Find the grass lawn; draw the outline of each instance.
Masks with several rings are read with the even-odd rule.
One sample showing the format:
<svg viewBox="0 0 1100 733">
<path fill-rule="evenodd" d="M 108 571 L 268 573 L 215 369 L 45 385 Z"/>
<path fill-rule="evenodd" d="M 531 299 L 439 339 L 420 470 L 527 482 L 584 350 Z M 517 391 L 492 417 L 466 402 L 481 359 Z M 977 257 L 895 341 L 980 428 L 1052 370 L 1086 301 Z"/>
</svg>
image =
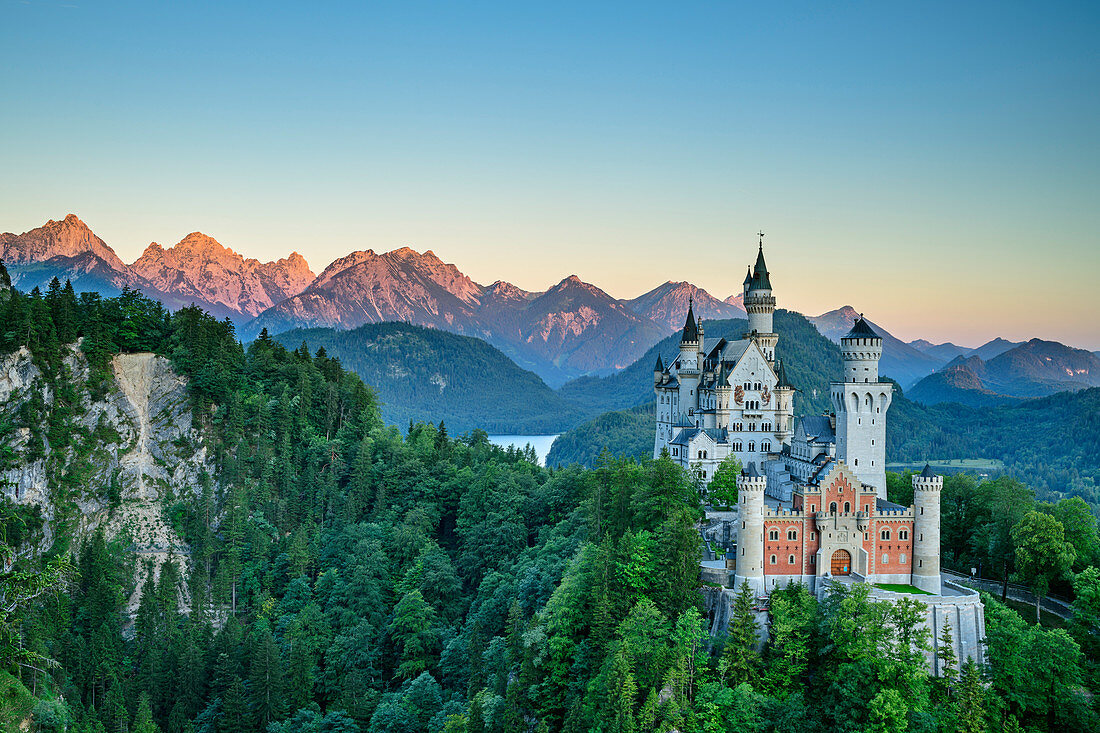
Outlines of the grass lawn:
<svg viewBox="0 0 1100 733">
<path fill-rule="evenodd" d="M 935 595 L 935 594 L 922 590 L 911 585 L 904 584 L 874 583 L 874 587 L 894 592 L 914 594 Z"/>
</svg>

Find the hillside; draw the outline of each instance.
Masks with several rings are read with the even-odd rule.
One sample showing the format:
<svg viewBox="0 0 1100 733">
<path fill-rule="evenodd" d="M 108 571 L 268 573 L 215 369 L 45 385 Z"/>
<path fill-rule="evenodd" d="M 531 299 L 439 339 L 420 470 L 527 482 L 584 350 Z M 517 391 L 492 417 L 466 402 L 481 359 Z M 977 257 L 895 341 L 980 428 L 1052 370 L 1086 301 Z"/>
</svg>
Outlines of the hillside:
<svg viewBox="0 0 1100 733">
<path fill-rule="evenodd" d="M 902 396 L 897 397 L 889 413 L 887 437 L 887 456 L 889 461 L 913 461 L 948 458 L 993 458 L 1003 460 L 1009 473 L 1032 485 L 1044 496 L 1065 494 L 1080 495 L 1096 508 L 1100 506 L 1100 387 L 1074 392 L 1065 392 L 1012 405 L 973 408 L 955 404 L 921 405 Z"/>
<path fill-rule="evenodd" d="M 908 395 L 912 400 L 925 404 L 936 404 L 950 402 L 976 407 L 1013 403 L 1017 400 L 987 388 L 979 372 L 984 372 L 980 358 L 975 355 L 964 360 L 957 360 L 935 373 L 924 378 L 908 391 Z"/>
<path fill-rule="evenodd" d="M 478 339 L 403 323 L 368 324 L 352 330 L 324 329 L 297 329 L 277 335 L 274 339 L 292 350 L 304 342 L 312 353 L 322 347 L 330 358 L 338 358 L 343 366 L 357 374 L 377 392 L 385 422 L 406 427 L 411 420 L 446 424 L 448 431 L 458 435 L 478 428 L 490 433 L 539 434 L 558 433 L 584 418 L 582 411 L 549 388 L 536 374 L 521 369 L 500 351 Z"/>
<path fill-rule="evenodd" d="M 555 440 L 547 456 L 545 464 L 549 467 L 577 464 L 588 467 L 595 467 L 604 451 L 613 456 L 624 456 L 641 460 L 652 457 L 654 442 L 654 413 L 652 403 L 625 410 L 606 412 L 565 432 Z"/>
</svg>

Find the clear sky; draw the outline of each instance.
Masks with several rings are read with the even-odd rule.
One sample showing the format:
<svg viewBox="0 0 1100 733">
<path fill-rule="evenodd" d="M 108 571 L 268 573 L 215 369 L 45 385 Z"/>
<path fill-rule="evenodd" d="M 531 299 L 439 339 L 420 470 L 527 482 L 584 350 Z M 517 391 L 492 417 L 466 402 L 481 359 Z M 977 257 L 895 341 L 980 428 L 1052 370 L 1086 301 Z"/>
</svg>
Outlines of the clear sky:
<svg viewBox="0 0 1100 733">
<path fill-rule="evenodd" d="M 1093 2 L 750 3 L 304 2 L 233 3 L 0 0 L 0 231 L 22 231 L 75 212 L 129 262 L 153 239 L 166 246 L 199 229 L 245 255 L 270 260 L 298 249 L 316 270 L 353 249 L 429 248 L 483 284 L 501 279 L 539 290 L 574 272 L 618 297 L 633 297 L 666 280 L 690 280 L 721 298 L 738 290 L 761 227 L 780 305 L 813 315 L 849 303 L 899 336 L 977 344 L 997 335 L 1015 339 L 1039 336 L 1100 350 L 1100 4 Z"/>
</svg>

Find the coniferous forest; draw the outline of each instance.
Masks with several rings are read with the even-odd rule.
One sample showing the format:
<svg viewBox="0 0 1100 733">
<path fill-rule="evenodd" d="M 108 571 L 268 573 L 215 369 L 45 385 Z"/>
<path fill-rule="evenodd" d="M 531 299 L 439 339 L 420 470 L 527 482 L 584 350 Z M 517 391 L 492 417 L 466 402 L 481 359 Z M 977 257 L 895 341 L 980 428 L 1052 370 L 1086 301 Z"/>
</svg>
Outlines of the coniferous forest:
<svg viewBox="0 0 1100 733">
<path fill-rule="evenodd" d="M 0 354 L 29 350 L 53 398 L 32 400 L 0 422 L 0 467 L 16 467 L 33 455 L 49 455 L 50 511 L 5 501 L 3 551 L 12 567 L 0 577 L 0 713 L 6 728 L 89 733 L 330 733 L 542 731 L 1051 731 L 1095 729 L 1100 576 L 1080 567 L 1077 617 L 1066 629 L 1032 625 L 993 598 L 987 598 L 988 667 L 949 662 L 944 677 L 930 678 L 922 657 L 930 642 L 914 603 L 874 601 L 860 586 L 819 601 L 799 586 L 774 593 L 770 602 L 771 636 L 760 649 L 751 596 L 740 594 L 729 627 L 712 638 L 699 577 L 699 494 L 689 477 L 668 460 L 603 459 L 596 468 L 543 469 L 530 451 L 500 450 L 479 429 L 452 436 L 443 424 L 384 425 L 374 392 L 322 351 L 291 350 L 265 336 L 243 347 L 230 324 L 191 307 L 173 313 L 133 292 L 103 299 L 54 282 L 46 293 L 3 290 L 0 302 Z M 186 378 L 195 423 L 214 469 L 189 491 L 162 496 L 163 510 L 189 551 L 145 582 L 136 611 L 126 608 L 140 564 L 126 536 L 82 531 L 77 500 L 83 494 L 116 492 L 111 486 L 87 486 L 89 434 L 76 426 L 80 403 L 112 390 L 111 356 L 141 350 L 164 355 Z M 994 521 L 999 503 L 1014 503 L 1016 486 L 985 492 L 959 485 L 953 500 L 991 525 L 989 541 L 1006 553 L 1016 537 Z M 88 363 L 88 378 L 76 380 L 66 357 L 76 347 Z M 958 537 L 965 527 L 944 529 L 961 552 L 982 550 Z M 33 552 L 45 521 L 53 527 L 52 542 Z"/>
</svg>

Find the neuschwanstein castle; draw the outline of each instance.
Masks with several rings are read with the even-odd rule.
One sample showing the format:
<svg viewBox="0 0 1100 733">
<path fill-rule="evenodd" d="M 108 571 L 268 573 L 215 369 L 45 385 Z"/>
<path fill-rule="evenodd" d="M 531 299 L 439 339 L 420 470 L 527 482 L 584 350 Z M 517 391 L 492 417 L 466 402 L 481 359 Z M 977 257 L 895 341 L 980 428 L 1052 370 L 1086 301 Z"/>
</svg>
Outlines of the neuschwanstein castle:
<svg viewBox="0 0 1100 733">
<path fill-rule="evenodd" d="M 711 561 L 711 577 L 736 588 L 746 581 L 759 594 L 792 582 L 801 582 L 820 594 L 833 582 L 868 582 L 878 595 L 895 596 L 908 585 L 927 606 L 927 623 L 935 636 L 946 619 L 956 633 L 957 656 L 980 658 L 985 616 L 977 593 L 942 577 L 940 567 L 940 495 L 944 480 L 928 469 L 913 477 L 914 503 L 909 508 L 887 501 L 885 453 L 886 420 L 892 397 L 892 384 L 878 379 L 883 340 L 861 317 L 841 340 L 843 374 L 831 386 L 832 415 L 792 416 L 794 388 L 775 352 L 779 337 L 773 330 L 775 299 L 761 244 L 756 261 L 744 280 L 744 306 L 748 315 L 748 329 L 739 340 L 707 338 L 690 305 L 678 352 L 666 362 L 659 357 L 654 372 L 656 411 L 655 458 L 667 449 L 670 458 L 708 482 L 724 458 L 734 454 L 744 467 L 738 481 L 738 501 L 735 512 L 708 512 L 707 536 L 728 553 L 724 561 Z M 732 597 L 727 590 L 714 626 L 721 631 Z M 935 670 L 937 654 L 928 659 Z"/>
</svg>

